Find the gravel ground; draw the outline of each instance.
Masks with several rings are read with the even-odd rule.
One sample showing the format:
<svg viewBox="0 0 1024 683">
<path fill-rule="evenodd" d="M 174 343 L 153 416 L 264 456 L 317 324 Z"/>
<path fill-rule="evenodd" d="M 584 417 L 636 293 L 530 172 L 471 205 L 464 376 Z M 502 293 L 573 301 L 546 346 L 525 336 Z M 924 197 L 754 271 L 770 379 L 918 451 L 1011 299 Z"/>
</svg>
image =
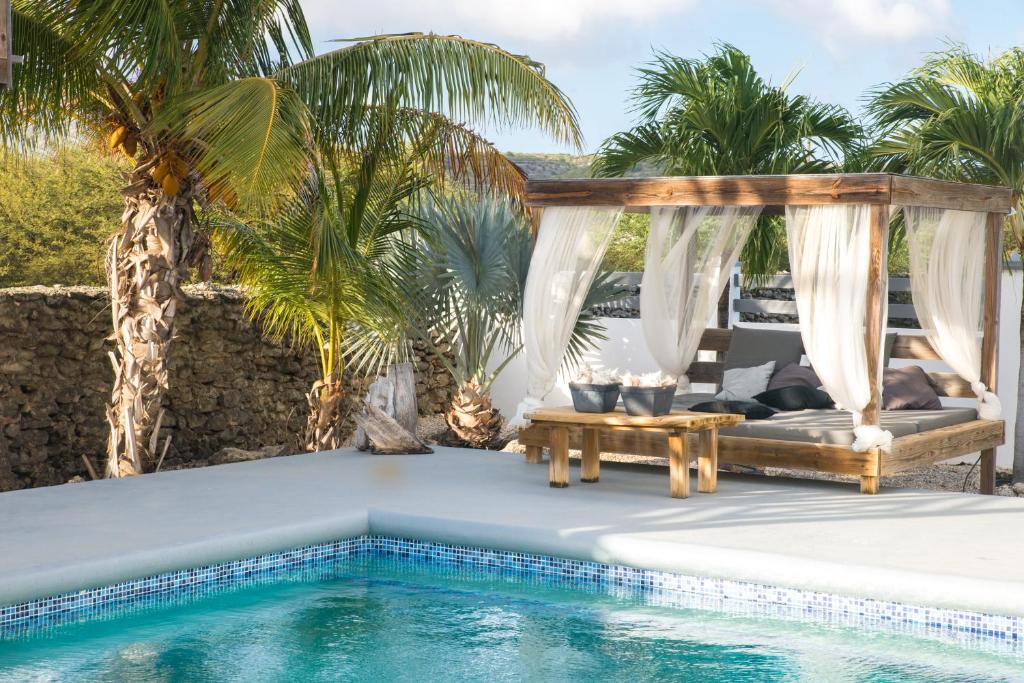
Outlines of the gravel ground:
<svg viewBox="0 0 1024 683">
<path fill-rule="evenodd" d="M 904 488 L 978 493 L 979 469 L 969 464 L 939 464 L 882 478 L 881 486 L 891 488 Z M 762 472 L 750 471 L 751 476 L 775 476 L 848 482 L 853 483 L 859 481 L 856 477 L 778 468 L 767 468 Z M 442 415 L 420 418 L 418 434 L 425 441 L 437 443 L 445 429 L 445 423 Z M 667 458 L 611 453 L 602 455 L 602 460 L 667 467 Z M 1024 496 L 1024 486 L 1018 484 L 1016 493 L 1008 483 L 1010 472 L 1001 470 L 997 474 L 997 494 L 1007 496 Z M 501 450 L 510 453 L 521 454 L 526 451 L 515 439 L 514 429 L 506 429 L 502 436 L 509 441 Z M 579 451 L 570 450 L 570 458 L 579 459 Z"/>
</svg>

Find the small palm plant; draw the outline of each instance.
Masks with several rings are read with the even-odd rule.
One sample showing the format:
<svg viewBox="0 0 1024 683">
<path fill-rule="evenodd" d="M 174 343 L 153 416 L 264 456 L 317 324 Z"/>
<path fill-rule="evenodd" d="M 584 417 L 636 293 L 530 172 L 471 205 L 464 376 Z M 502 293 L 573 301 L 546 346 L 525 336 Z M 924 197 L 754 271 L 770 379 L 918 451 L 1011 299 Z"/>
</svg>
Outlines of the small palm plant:
<svg viewBox="0 0 1024 683">
<path fill-rule="evenodd" d="M 418 251 L 418 267 L 408 272 L 406 286 L 413 309 L 410 314 L 413 334 L 432 343 L 442 339 L 449 352 L 436 354 L 454 380 L 455 392 L 446 414 L 449 440 L 477 448 L 493 447 L 498 441 L 503 426 L 499 410 L 492 405 L 490 393 L 493 382 L 522 348 L 521 333 L 523 296 L 530 263 L 531 235 L 526 217 L 507 203 L 491 199 L 473 200 L 452 198 L 425 204 L 421 211 L 425 243 Z M 577 363 L 584 351 L 603 337 L 603 328 L 589 309 L 623 296 L 623 291 L 604 274 L 599 275 L 590 291 L 570 341 L 566 362 Z"/>
<path fill-rule="evenodd" d="M 320 376 L 308 393 L 309 412 L 303 445 L 311 451 L 341 448 L 348 431 L 349 396 L 344 382 L 358 371 L 369 370 L 368 358 L 389 358 L 360 352 L 359 340 L 372 338 L 380 348 L 401 349 L 396 331 L 402 329 L 404 308 L 401 288 L 396 286 L 403 263 L 410 261 L 405 243 L 398 235 L 417 226 L 406 210 L 407 202 L 428 183 L 407 150 L 399 153 L 385 147 L 356 156 L 332 158 L 325 169 L 315 173 L 296 196 L 271 217 L 246 223 L 230 218 L 222 219 L 215 233 L 216 243 L 246 291 L 247 308 L 270 338 L 312 349 L 319 359 Z"/>
</svg>

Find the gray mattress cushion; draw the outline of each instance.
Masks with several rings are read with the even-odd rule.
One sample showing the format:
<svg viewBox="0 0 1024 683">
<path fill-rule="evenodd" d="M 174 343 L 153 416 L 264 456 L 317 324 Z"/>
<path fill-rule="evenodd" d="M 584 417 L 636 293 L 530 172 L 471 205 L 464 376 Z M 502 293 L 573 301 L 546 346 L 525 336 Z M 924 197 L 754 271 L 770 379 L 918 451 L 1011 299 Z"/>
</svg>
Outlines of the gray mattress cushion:
<svg viewBox="0 0 1024 683">
<path fill-rule="evenodd" d="M 780 412 L 767 420 L 745 422 L 733 427 L 723 429 L 719 432 L 725 436 L 732 436 L 842 445 L 850 445 L 853 441 L 851 418 L 847 411 L 834 410 L 811 410 Z M 896 437 L 900 437 L 966 422 L 976 419 L 976 410 L 963 408 L 949 408 L 940 410 L 915 410 L 881 411 L 881 425 Z"/>
<path fill-rule="evenodd" d="M 768 420 L 750 420 L 733 427 L 720 429 L 722 435 L 804 442 L 850 445 L 853 441 L 851 418 L 849 412 L 833 409 L 790 411 L 778 412 Z M 977 419 L 976 409 L 967 408 L 945 408 L 940 410 L 910 410 L 882 411 L 881 418 L 882 427 L 892 432 L 894 438 L 955 425 Z M 675 396 L 673 405 L 675 409 L 687 409 L 701 402 L 713 400 L 715 395 L 707 393 L 689 393 Z"/>
</svg>

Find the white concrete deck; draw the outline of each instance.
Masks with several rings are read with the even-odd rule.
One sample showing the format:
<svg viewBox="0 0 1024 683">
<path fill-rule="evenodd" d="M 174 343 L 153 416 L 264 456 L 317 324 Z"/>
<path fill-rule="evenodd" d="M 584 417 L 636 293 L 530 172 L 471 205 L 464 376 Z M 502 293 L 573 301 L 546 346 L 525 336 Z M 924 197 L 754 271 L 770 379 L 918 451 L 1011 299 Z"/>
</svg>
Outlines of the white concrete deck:
<svg viewBox="0 0 1024 683">
<path fill-rule="evenodd" d="M 1024 617 L 1024 500 L 905 490 L 883 490 L 879 496 L 861 496 L 853 485 L 721 475 L 718 494 L 695 494 L 687 500 L 669 499 L 667 471 L 603 464 L 600 484 L 578 484 L 578 467 L 572 467 L 569 489 L 549 489 L 546 465 L 527 465 L 518 455 L 440 448 L 431 456 L 376 456 L 346 451 L 281 458 L 248 463 L 0 494 L 0 605 L 118 581 L 368 533 L 515 550 L 924 605 Z"/>
</svg>

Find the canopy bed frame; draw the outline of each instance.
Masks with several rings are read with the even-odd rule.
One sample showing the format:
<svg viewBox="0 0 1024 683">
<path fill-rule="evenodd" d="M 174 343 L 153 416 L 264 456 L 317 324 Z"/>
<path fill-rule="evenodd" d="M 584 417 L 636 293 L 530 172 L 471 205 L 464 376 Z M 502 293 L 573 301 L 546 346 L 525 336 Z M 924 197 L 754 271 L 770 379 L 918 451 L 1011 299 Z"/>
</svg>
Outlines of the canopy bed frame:
<svg viewBox="0 0 1024 683">
<path fill-rule="evenodd" d="M 1008 188 L 956 183 L 891 174 L 833 174 L 823 175 L 695 177 L 541 180 L 526 183 L 526 204 L 533 211 L 535 241 L 543 229 L 556 229 L 565 223 L 543 221 L 544 210 L 553 207 L 604 207 L 630 212 L 663 211 L 667 207 L 758 207 L 761 215 L 786 214 L 791 222 L 796 211 L 818 206 L 855 205 L 868 212 L 861 224 L 866 228 L 864 261 L 856 276 L 867 288 L 861 332 L 871 396 L 857 413 L 860 427 L 880 430 L 882 345 L 887 303 L 887 251 L 890 216 L 893 209 L 912 207 L 974 213 L 968 216 L 984 235 L 983 283 L 977 293 L 980 307 L 980 365 L 973 383 L 954 373 L 931 373 L 941 396 L 987 398 L 996 404 L 997 352 L 1002 226 L 1013 202 Z M 877 493 L 881 476 L 976 452 L 981 452 L 981 492 L 992 493 L 995 479 L 995 448 L 1004 443 L 1005 422 L 990 417 L 898 437 L 863 448 L 832 444 L 727 436 L 719 437 L 719 461 L 738 465 L 783 467 L 859 476 L 861 493 Z M 664 435 L 649 433 L 613 435 L 602 441 L 602 451 L 664 456 L 668 447 Z M 891 352 L 892 358 L 950 361 L 923 335 L 899 335 Z M 685 376 L 693 382 L 721 384 L 724 368 L 722 362 L 695 362 L 695 352 L 683 363 Z M 520 442 L 527 447 L 527 461 L 538 462 L 548 441 L 546 429 L 535 424 L 520 429 Z M 701 333 L 697 349 L 724 353 L 729 347 L 731 329 L 704 329 Z M 553 382 L 553 372 L 548 371 L 546 390 L 533 390 L 531 395 L 547 393 Z M 545 301 L 551 293 L 534 291 L 533 302 Z M 582 434 L 570 433 L 571 446 L 579 448 Z M 806 231 L 813 232 L 818 226 L 812 219 L 804 218 Z M 531 331 L 526 332 L 529 371 Z M 535 265 L 544 244 L 540 239 L 534 258 Z M 552 359 L 564 355 L 564 344 Z M 528 291 L 526 306 L 532 305 Z"/>
</svg>

